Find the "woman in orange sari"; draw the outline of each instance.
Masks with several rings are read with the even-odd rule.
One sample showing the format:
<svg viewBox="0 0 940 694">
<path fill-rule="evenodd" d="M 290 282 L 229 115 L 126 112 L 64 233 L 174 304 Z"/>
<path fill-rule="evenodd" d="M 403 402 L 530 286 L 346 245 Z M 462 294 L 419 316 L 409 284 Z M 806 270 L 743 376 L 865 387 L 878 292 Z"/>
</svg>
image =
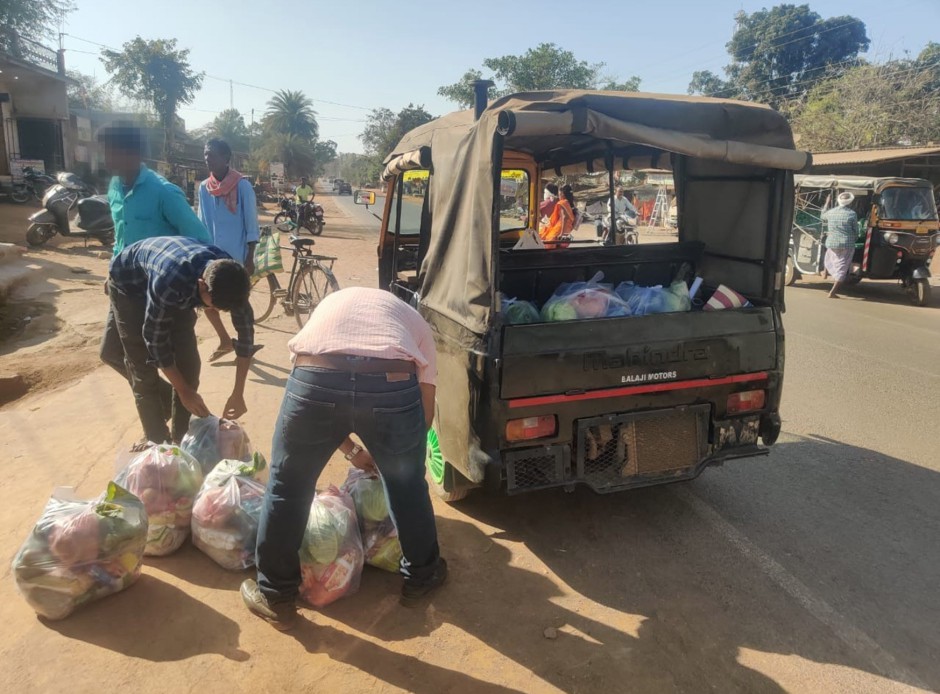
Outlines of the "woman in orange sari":
<svg viewBox="0 0 940 694">
<path fill-rule="evenodd" d="M 547 244 L 547 248 L 567 248 L 569 243 L 558 243 L 562 237 L 570 236 L 573 230 L 575 222 L 575 202 L 570 184 L 565 186 L 561 190 L 561 195 L 555 206 L 547 225 L 540 229 L 540 238 L 545 242 L 556 242 Z"/>
</svg>

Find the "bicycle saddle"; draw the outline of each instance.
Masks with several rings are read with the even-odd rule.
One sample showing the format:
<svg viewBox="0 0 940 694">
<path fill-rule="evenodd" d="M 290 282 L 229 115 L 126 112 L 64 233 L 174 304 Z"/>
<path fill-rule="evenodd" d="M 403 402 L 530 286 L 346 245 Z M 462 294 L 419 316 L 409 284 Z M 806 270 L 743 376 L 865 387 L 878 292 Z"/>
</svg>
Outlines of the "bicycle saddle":
<svg viewBox="0 0 940 694">
<path fill-rule="evenodd" d="M 311 238 L 303 238 L 292 236 L 290 239 L 290 241 L 294 246 L 298 248 L 311 246 L 315 244 L 315 240 Z"/>
</svg>

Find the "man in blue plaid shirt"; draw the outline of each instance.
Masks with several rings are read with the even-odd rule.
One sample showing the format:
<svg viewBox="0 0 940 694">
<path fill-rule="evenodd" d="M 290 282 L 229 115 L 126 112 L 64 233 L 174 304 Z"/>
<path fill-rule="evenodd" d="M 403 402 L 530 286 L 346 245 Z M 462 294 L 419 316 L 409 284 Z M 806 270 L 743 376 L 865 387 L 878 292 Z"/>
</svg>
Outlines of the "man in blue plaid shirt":
<svg viewBox="0 0 940 694">
<path fill-rule="evenodd" d="M 151 238 L 132 244 L 113 259 L 109 275 L 109 295 L 145 437 L 143 441 L 178 443 L 188 428 L 190 413 L 201 418 L 211 413 L 198 392 L 200 363 L 195 332 L 195 307 L 206 307 L 231 312 L 238 339 L 234 341 L 237 358 L 235 385 L 221 415 L 232 420 L 245 413 L 244 388 L 253 351 L 253 315 L 249 301 L 250 281 L 244 268 L 220 249 L 188 238 L 179 236 Z M 159 369 L 174 388 L 172 430 L 168 429 L 162 410 Z"/>
<path fill-rule="evenodd" d="M 838 206 L 831 208 L 822 214 L 822 218 L 825 222 L 827 231 L 825 243 L 826 249 L 824 264 L 827 273 L 832 276 L 834 283 L 829 293 L 829 298 L 839 298 L 838 293 L 850 274 L 855 250 L 855 244 L 858 233 L 858 219 L 851 206 L 855 198 L 852 193 L 844 192 L 837 197 Z"/>
</svg>

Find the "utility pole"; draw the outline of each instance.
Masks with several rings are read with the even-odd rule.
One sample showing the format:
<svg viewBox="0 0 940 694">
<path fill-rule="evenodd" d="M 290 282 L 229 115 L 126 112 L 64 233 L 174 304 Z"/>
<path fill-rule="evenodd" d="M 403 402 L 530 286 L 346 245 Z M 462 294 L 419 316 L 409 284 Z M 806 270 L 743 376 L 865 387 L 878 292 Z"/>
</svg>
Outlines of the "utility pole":
<svg viewBox="0 0 940 694">
<path fill-rule="evenodd" d="M 230 109 L 234 109 L 234 97 L 233 80 L 230 79 Z"/>
</svg>

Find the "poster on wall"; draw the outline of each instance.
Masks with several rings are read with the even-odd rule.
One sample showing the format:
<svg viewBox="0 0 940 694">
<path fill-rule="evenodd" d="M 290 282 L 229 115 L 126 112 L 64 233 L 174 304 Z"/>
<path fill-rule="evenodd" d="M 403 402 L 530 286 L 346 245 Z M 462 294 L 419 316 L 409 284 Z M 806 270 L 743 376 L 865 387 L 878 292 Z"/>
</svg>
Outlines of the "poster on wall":
<svg viewBox="0 0 940 694">
<path fill-rule="evenodd" d="M 76 126 L 78 138 L 81 141 L 88 142 L 92 142 L 92 128 L 90 119 L 78 116 L 76 118 Z"/>
<path fill-rule="evenodd" d="M 23 159 L 10 159 L 10 169 L 11 175 L 14 180 L 19 180 L 23 178 L 23 169 L 27 167 L 31 168 L 36 172 L 41 173 L 45 173 L 45 163 L 43 160 Z"/>
</svg>

